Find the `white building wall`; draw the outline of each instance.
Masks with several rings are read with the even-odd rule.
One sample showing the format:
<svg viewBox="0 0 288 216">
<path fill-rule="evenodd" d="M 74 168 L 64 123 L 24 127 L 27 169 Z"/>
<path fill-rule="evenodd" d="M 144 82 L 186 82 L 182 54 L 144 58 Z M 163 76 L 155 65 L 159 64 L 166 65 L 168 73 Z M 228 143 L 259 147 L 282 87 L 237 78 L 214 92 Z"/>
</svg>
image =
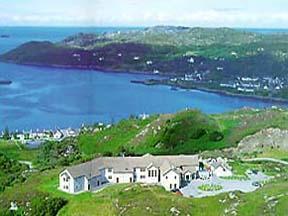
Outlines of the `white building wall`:
<svg viewBox="0 0 288 216">
<path fill-rule="evenodd" d="M 224 168 L 220 166 L 218 168 L 213 171 L 213 174 L 217 176 L 218 177 L 226 177 L 231 176 L 233 175 L 232 171 L 226 168 Z"/>
<path fill-rule="evenodd" d="M 64 172 L 63 170 L 63 172 L 59 174 L 59 189 L 65 192 L 70 193 L 74 193 L 74 180 L 72 176 L 65 170 Z"/>
<path fill-rule="evenodd" d="M 180 175 L 175 172 L 176 171 L 171 170 L 163 176 L 161 178 L 161 184 L 165 189 L 169 191 L 173 189 L 179 189 L 180 187 Z"/>
<path fill-rule="evenodd" d="M 142 181 L 145 183 L 152 184 L 156 184 L 160 181 L 158 181 L 159 176 L 158 178 L 159 174 L 159 169 L 153 166 L 151 167 L 148 169 L 147 168 L 147 173 L 145 181 Z M 149 170 L 150 172 L 150 177 L 149 174 Z M 153 176 L 152 174 L 153 172 Z"/>
<path fill-rule="evenodd" d="M 112 181 L 110 182 L 115 183 L 132 183 L 133 181 L 133 172 L 129 172 L 131 173 L 114 173 L 112 179 Z"/>
<path fill-rule="evenodd" d="M 145 168 L 135 168 L 134 171 L 134 181 L 137 182 L 142 183 L 146 183 L 147 175 L 148 175 L 147 173 L 147 169 Z"/>
</svg>

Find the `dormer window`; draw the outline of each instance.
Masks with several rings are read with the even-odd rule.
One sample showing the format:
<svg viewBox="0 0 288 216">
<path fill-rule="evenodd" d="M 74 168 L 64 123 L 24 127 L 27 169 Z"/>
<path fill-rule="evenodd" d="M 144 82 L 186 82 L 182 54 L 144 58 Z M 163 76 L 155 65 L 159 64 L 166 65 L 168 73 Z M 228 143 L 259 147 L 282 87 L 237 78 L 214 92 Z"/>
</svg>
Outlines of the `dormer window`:
<svg viewBox="0 0 288 216">
<path fill-rule="evenodd" d="M 112 168 L 108 168 L 108 172 L 112 172 Z"/>
</svg>

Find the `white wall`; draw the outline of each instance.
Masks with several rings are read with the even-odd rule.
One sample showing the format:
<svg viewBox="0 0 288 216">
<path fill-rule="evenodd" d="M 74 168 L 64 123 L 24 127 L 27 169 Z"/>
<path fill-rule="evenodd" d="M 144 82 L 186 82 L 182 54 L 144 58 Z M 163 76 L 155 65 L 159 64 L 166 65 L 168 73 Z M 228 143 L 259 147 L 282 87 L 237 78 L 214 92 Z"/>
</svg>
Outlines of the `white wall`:
<svg viewBox="0 0 288 216">
<path fill-rule="evenodd" d="M 163 176 L 161 178 L 161 183 L 164 188 L 169 191 L 173 189 L 178 189 L 180 188 L 180 175 L 175 172 L 172 170 L 171 170 Z M 171 187 L 172 185 L 172 189 Z M 176 188 L 175 187 L 176 185 Z"/>
<path fill-rule="evenodd" d="M 216 170 L 215 169 L 213 173 L 218 177 L 224 177 L 231 176 L 233 175 L 232 171 L 226 168 L 222 169 L 224 168 L 220 166 L 220 168 L 219 166 Z"/>
<path fill-rule="evenodd" d="M 115 173 L 114 172 L 113 177 L 111 182 L 113 183 L 127 183 L 133 182 L 133 174 L 132 172 L 130 173 Z M 118 178 L 118 182 L 117 182 L 117 178 Z M 131 177 L 131 182 L 130 180 Z"/>
<path fill-rule="evenodd" d="M 146 168 L 135 168 L 134 172 L 135 182 L 146 183 L 147 175 L 148 175 L 147 170 Z M 141 178 L 141 176 L 143 177 L 145 178 Z"/>
<path fill-rule="evenodd" d="M 148 170 L 147 168 L 147 173 L 146 178 L 144 182 L 145 183 L 155 184 L 158 183 L 158 178 L 159 172 L 158 168 L 157 168 L 153 166 L 151 168 L 150 166 Z M 149 172 L 150 170 L 152 174 L 153 171 L 155 175 L 156 172 L 156 176 L 154 175 L 153 177 L 151 174 L 149 178 Z"/>
<path fill-rule="evenodd" d="M 74 180 L 72 176 L 70 175 L 68 171 L 64 170 L 63 172 L 59 174 L 59 189 L 65 192 L 70 193 L 74 193 Z M 65 178 L 65 182 L 64 180 Z"/>
</svg>

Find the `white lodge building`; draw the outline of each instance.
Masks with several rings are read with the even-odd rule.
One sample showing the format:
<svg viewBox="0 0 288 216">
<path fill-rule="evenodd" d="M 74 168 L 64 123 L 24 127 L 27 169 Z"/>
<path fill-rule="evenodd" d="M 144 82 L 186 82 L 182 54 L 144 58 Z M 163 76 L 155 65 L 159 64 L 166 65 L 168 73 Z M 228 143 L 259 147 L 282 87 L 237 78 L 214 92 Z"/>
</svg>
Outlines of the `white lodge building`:
<svg viewBox="0 0 288 216">
<path fill-rule="evenodd" d="M 167 190 L 172 190 L 179 189 L 188 182 L 190 182 L 198 169 L 199 162 L 198 161 L 198 155 L 188 155 L 166 156 L 154 156 L 147 154 L 141 157 L 105 157 L 97 158 L 91 161 L 67 168 L 59 174 L 59 189 L 68 193 L 74 194 L 86 191 L 93 191 L 98 189 L 109 183 L 131 183 L 133 182 L 162 185 Z"/>
</svg>

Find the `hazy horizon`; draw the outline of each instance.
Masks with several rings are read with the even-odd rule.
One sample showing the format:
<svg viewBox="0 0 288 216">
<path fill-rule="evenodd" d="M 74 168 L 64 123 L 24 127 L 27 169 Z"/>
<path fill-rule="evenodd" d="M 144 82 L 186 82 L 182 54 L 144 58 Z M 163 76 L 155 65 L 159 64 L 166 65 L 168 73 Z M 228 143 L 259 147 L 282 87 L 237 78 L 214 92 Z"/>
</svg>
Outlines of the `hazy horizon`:
<svg viewBox="0 0 288 216">
<path fill-rule="evenodd" d="M 262 28 L 284 29 L 288 28 L 288 2 L 284 0 L 264 1 L 257 0 L 253 1 L 243 0 L 224 0 L 220 2 L 213 0 L 204 0 L 200 2 L 192 0 L 160 0 L 156 1 L 150 0 L 143 1 L 131 0 L 112 0 L 108 1 L 100 0 L 64 0 L 60 1 L 54 0 L 45 0 L 41 1 L 33 0 L 28 0 L 24 1 L 16 0 L 6 1 L 0 0 L 0 7 L 1 11 L 0 18 L 0 26 L 26 26 L 77 27 L 142 27 L 160 25 L 170 25 L 210 27 L 249 28 Z"/>
</svg>

